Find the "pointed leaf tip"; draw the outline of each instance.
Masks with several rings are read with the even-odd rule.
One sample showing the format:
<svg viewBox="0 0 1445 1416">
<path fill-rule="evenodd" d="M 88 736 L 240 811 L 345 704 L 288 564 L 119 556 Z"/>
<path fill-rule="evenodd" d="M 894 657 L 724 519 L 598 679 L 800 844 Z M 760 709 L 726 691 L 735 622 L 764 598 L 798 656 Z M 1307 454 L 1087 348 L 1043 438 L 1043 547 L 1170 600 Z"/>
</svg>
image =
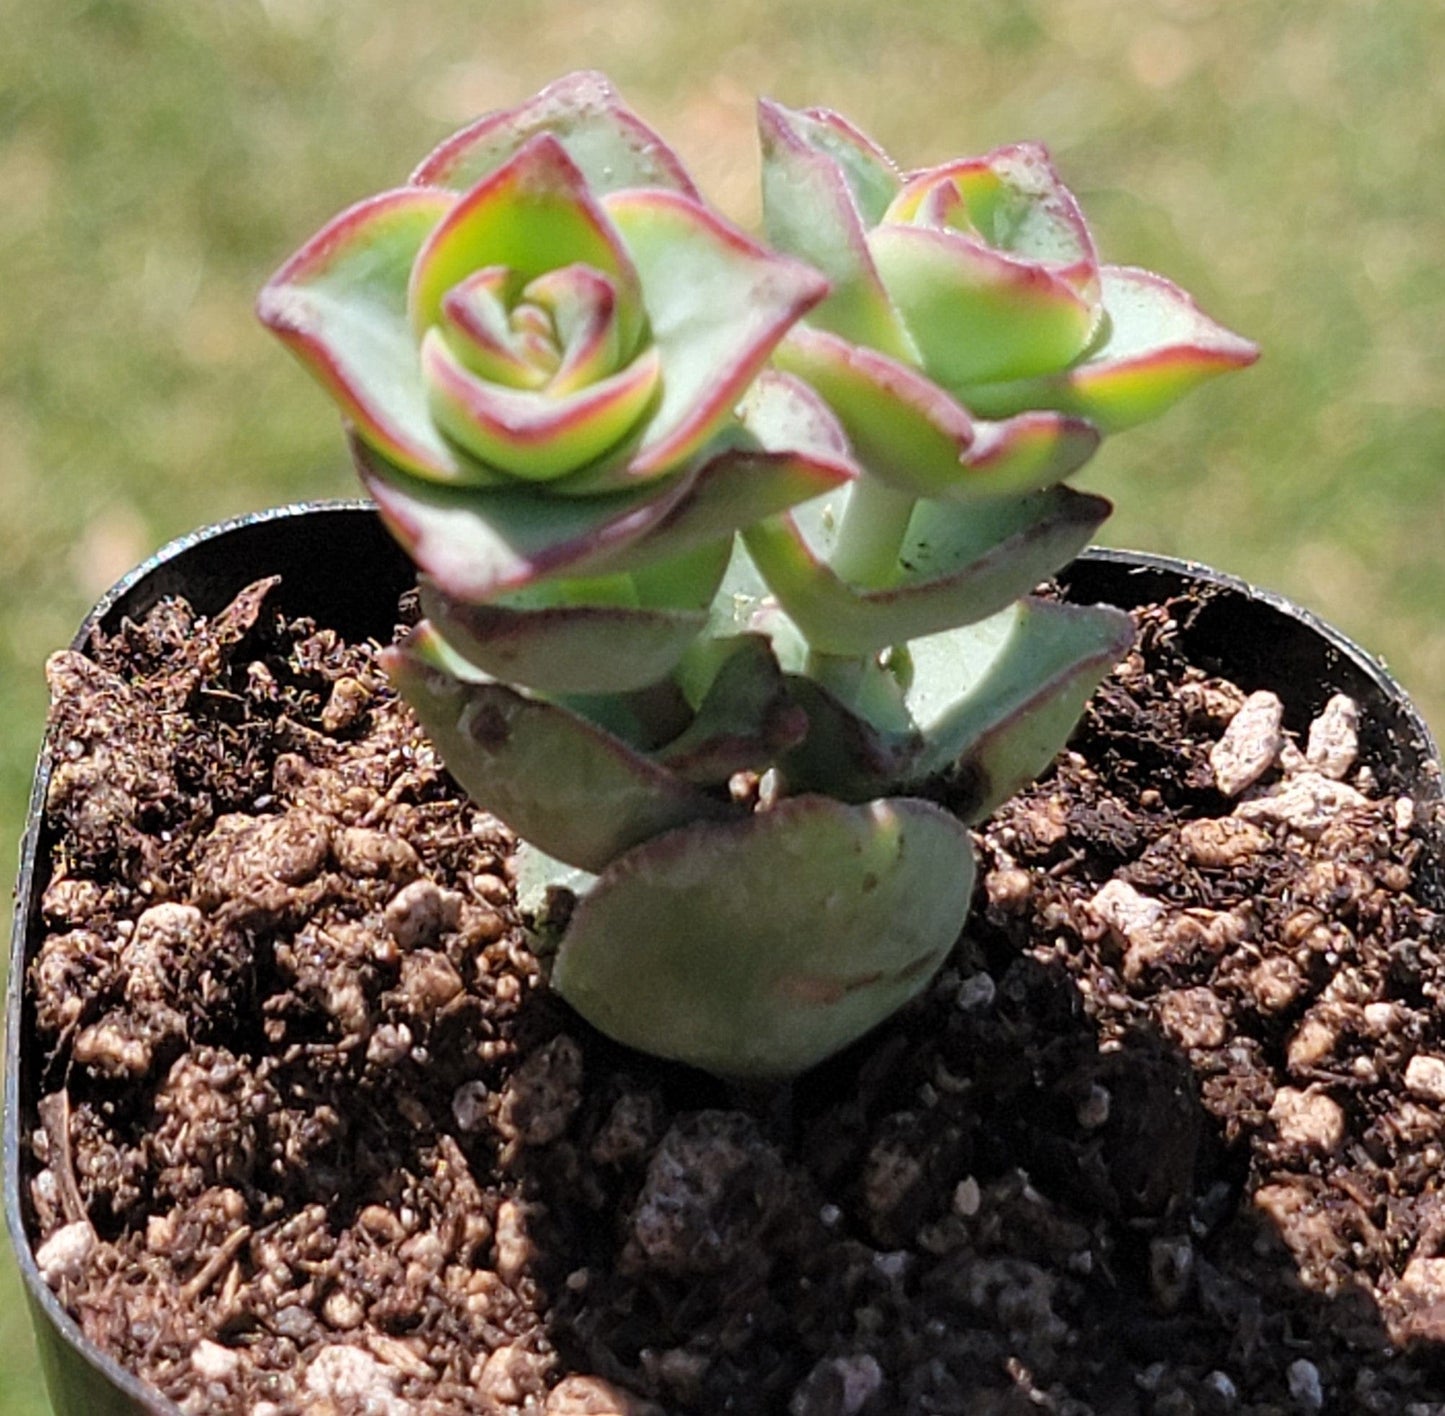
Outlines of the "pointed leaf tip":
<svg viewBox="0 0 1445 1416">
<path fill-rule="evenodd" d="M 624 102 L 608 78 L 597 71 L 577 71 L 558 80 L 517 106 L 488 113 L 444 141 L 418 166 L 411 180 L 414 184 L 465 189 L 514 155 L 530 138 L 546 131 L 560 140 L 597 194 L 632 188 L 665 188 L 699 200 L 699 193 L 673 148 Z"/>
<path fill-rule="evenodd" d="M 288 347 L 331 396 L 364 439 L 388 459 L 416 474 L 447 482 L 466 474 L 463 464 L 432 423 L 406 308 L 406 287 L 416 255 L 456 203 L 451 193 L 412 187 L 383 193 L 350 207 L 326 225 L 272 276 L 257 300 L 257 315 Z"/>
<path fill-rule="evenodd" d="M 768 250 L 698 203 L 673 193 L 631 191 L 607 197 L 605 205 L 638 269 L 652 338 L 662 360 L 662 398 L 634 462 L 639 473 L 673 466 L 700 449 L 720 429 L 789 328 L 827 294 L 827 281 L 807 264 Z"/>
<path fill-rule="evenodd" d="M 1107 324 L 1105 339 L 1083 359 L 1059 373 L 1005 383 L 977 385 L 966 393 L 970 406 L 991 417 L 1030 407 L 1054 408 L 1087 418 L 1105 433 L 1121 431 L 1159 416 L 1186 394 L 1207 380 L 1254 363 L 1261 352 L 1256 344 L 1221 325 L 1205 314 L 1187 292 L 1160 275 L 1133 267 L 1103 266 L 1100 273 Z"/>
</svg>

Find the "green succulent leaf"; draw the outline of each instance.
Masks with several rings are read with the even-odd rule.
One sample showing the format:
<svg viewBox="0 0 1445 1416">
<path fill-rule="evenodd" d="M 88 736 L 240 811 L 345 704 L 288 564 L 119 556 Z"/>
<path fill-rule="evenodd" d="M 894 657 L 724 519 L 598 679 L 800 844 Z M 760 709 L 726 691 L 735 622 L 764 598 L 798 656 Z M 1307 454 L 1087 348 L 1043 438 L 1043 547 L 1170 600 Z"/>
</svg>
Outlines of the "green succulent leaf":
<svg viewBox="0 0 1445 1416">
<path fill-rule="evenodd" d="M 478 461 L 523 481 L 549 482 L 596 463 L 625 440 L 655 402 L 660 389 L 660 364 L 655 351 L 650 349 L 615 374 L 560 396 L 550 387 L 536 390 L 508 388 L 474 376 L 461 362 L 439 330 L 433 329 L 424 337 L 419 357 L 428 388 L 428 406 L 437 426 Z M 619 480 L 636 481 L 630 469 L 619 470 Z"/>
<path fill-rule="evenodd" d="M 305 245 L 261 290 L 256 312 L 332 396 L 363 437 L 391 461 L 417 475 L 444 481 L 488 480 L 485 470 L 476 470 L 441 435 L 433 423 L 405 304 L 412 263 L 430 236 L 456 204 L 454 195 L 432 189 L 404 188 L 369 199 L 340 214 Z"/>
<path fill-rule="evenodd" d="M 687 780 L 702 784 L 724 784 L 735 772 L 767 770 L 781 754 L 800 742 L 809 730 L 808 716 L 795 702 L 766 638 L 748 633 L 718 644 L 719 659 L 710 684 L 687 731 L 653 754 L 654 760 Z"/>
<path fill-rule="evenodd" d="M 753 383 L 738 410 L 740 422 L 728 427 L 700 454 L 701 468 L 691 479 L 686 493 L 642 544 L 628 548 L 623 557 L 631 566 L 674 557 L 694 546 L 712 544 L 753 523 L 848 484 L 858 474 L 840 428 L 812 390 L 789 377 L 768 369 Z M 565 491 L 571 479 L 551 488 Z"/>
<path fill-rule="evenodd" d="M 551 695 L 624 693 L 652 684 L 671 671 L 707 622 L 709 606 L 726 568 L 730 547 L 725 541 L 682 558 L 597 582 L 551 581 L 499 604 L 468 604 L 444 593 L 429 576 L 420 580 L 422 611 L 438 632 L 465 659 L 487 675 Z"/>
<path fill-rule="evenodd" d="M 945 773 L 968 789 L 968 803 L 958 808 L 968 821 L 981 820 L 1042 771 L 1059 751 L 1099 681 L 1133 644 L 1133 629 L 1128 616 L 1107 607 L 1080 607 L 1027 597 L 987 620 L 910 643 L 913 675 L 905 700 L 923 736 L 923 749 L 909 768 L 923 778 Z"/>
<path fill-rule="evenodd" d="M 787 779 L 797 791 L 823 791 L 850 802 L 921 787 L 934 779 L 948 779 L 969 793 L 966 803 L 951 803 L 968 821 L 980 820 L 1045 768 L 1062 746 L 1095 686 L 1133 643 L 1129 617 L 1107 608 L 1070 606 L 1028 597 L 979 623 L 916 639 L 907 646 L 904 674 L 877 669 L 875 676 L 897 684 L 898 705 L 880 714 L 877 695 L 853 694 L 846 703 L 809 678 L 789 677 L 791 695 L 808 712 L 809 736 L 781 762 Z"/>
<path fill-rule="evenodd" d="M 737 410 L 741 425 L 760 450 L 804 459 L 830 471 L 840 483 L 858 473 L 845 432 L 827 404 L 808 383 L 772 368 L 764 371 L 746 393 Z"/>
<path fill-rule="evenodd" d="M 1082 548 L 1110 510 L 1108 501 L 1058 486 L 1042 492 L 968 505 L 934 500 L 920 501 L 914 508 L 891 585 L 863 589 L 843 581 L 828 565 L 841 515 L 834 499 L 823 499 L 748 527 L 743 534 L 749 553 L 778 600 L 815 650 L 834 655 L 865 655 L 887 646 L 977 621 L 999 611 L 1067 561 Z"/>
<path fill-rule="evenodd" d="M 868 345 L 915 363 L 919 354 L 882 284 L 866 241 L 865 211 L 882 213 L 901 183 L 890 161 L 835 115 L 818 116 L 793 111 L 764 99 L 759 105 L 764 217 L 767 237 L 771 245 L 807 260 L 828 277 L 831 288 L 826 300 L 813 312 L 812 322 L 855 342 Z"/>
<path fill-rule="evenodd" d="M 531 698 L 503 684 L 456 676 L 452 655 L 438 646 L 436 633 L 424 621 L 403 644 L 383 651 L 382 664 L 412 708 L 456 780 L 469 795 L 551 856 L 595 873 L 632 846 L 686 823 L 722 819 L 737 813 L 730 804 L 700 792 L 615 737 L 561 706 Z"/>
<path fill-rule="evenodd" d="M 353 437 L 351 449 L 358 474 L 389 530 L 420 568 L 453 598 L 473 603 L 488 602 L 549 579 L 635 571 L 726 540 L 741 527 L 832 490 L 852 476 L 847 468 L 805 455 L 760 451 L 751 440 L 724 439 L 669 479 L 602 496 L 557 496 L 570 478 L 535 491 L 512 482 L 491 488 L 448 488 L 410 477 Z"/>
<path fill-rule="evenodd" d="M 766 250 L 697 203 L 667 191 L 627 191 L 604 198 L 604 206 L 626 244 L 643 286 L 652 342 L 661 357 L 662 398 L 633 461 L 638 475 L 679 465 L 721 429 L 787 329 L 826 294 L 827 282 L 808 266 Z"/>
<path fill-rule="evenodd" d="M 1106 318 L 1104 339 L 1082 361 L 1059 373 L 1038 378 L 972 387 L 965 395 L 971 407 L 988 416 L 1004 417 L 1022 408 L 1053 408 L 1090 419 L 1105 433 L 1118 432 L 1158 416 L 1194 387 L 1220 374 L 1252 364 L 1258 357 L 1258 346 L 1216 323 L 1201 311 L 1188 294 L 1164 278 L 1147 271 L 1106 265 L 1100 269 Z"/>
<path fill-rule="evenodd" d="M 413 184 L 465 189 L 506 162 L 537 135 L 545 133 L 557 138 L 597 194 L 637 187 L 669 189 L 698 200 L 699 195 L 676 154 L 661 137 L 623 102 L 608 79 L 599 72 L 581 71 L 561 78 L 518 107 L 490 113 L 446 140 L 421 163 L 412 177 Z"/>
<path fill-rule="evenodd" d="M 446 593 L 459 600 L 481 604 L 553 577 L 588 575 L 619 569 L 619 554 L 655 529 L 688 492 L 693 474 L 607 496 L 561 498 L 543 491 L 519 488 L 516 483 L 488 488 L 447 487 L 418 479 L 388 463 L 359 438 L 351 438 L 351 451 L 361 480 L 389 530 L 416 563 Z M 719 539 L 716 533 L 687 543 L 691 545 Z M 665 549 L 656 558 L 670 558 Z"/>
<path fill-rule="evenodd" d="M 1032 409 L 1000 422 L 974 421 L 975 439 L 963 461 L 968 473 L 938 494 L 944 498 L 962 503 L 984 498 L 1017 496 L 1047 489 L 1069 478 L 1092 457 L 1102 439 L 1096 427 L 1085 420 Z"/>
<path fill-rule="evenodd" d="M 958 395 L 973 383 L 1032 375 L 1065 366 L 1084 350 L 1096 326 L 1097 311 L 1066 279 L 1035 262 L 1012 257 L 960 232 L 929 227 L 885 224 L 869 232 L 868 243 L 874 262 L 921 355 L 924 369 L 941 385 Z"/>
<path fill-rule="evenodd" d="M 954 817 L 923 801 L 895 798 L 852 807 L 823 797 L 803 795 L 737 822 L 686 826 L 630 851 L 608 867 L 574 912 L 553 966 L 552 985 L 590 1022 L 620 1042 L 730 1078 L 774 1078 L 798 1074 L 860 1037 L 922 989 L 953 947 L 967 910 L 975 870 L 966 832 Z"/>
<path fill-rule="evenodd" d="M 729 563 L 719 591 L 711 604 L 707 630 L 692 643 L 675 671 L 674 678 L 691 707 L 698 708 L 740 636 L 758 635 L 767 640 L 775 661 L 785 673 L 800 673 L 808 657 L 808 646 L 798 630 L 779 608 L 740 539 L 735 539 Z"/>
<path fill-rule="evenodd" d="M 809 384 L 829 406 L 841 424 L 860 463 L 884 483 L 915 496 L 934 494 L 961 478 L 961 460 L 973 439 L 973 421 L 966 409 L 925 376 L 903 363 L 826 331 L 797 326 L 780 345 L 775 356 L 779 367 Z"/>
<path fill-rule="evenodd" d="M 596 882 L 596 875 L 556 860 L 527 841 L 519 841 L 513 860 L 513 876 L 517 911 L 530 935 L 533 948 L 540 958 L 554 955 L 565 927 L 565 912 L 556 910 L 555 891 L 564 891 L 574 897 L 582 897 Z"/>
<path fill-rule="evenodd" d="M 900 701 L 902 721 L 885 727 L 813 679 L 791 674 L 787 682 L 793 698 L 806 711 L 809 727 L 806 737 L 779 764 L 794 791 L 825 793 L 840 800 L 857 803 L 922 784 L 924 777 L 915 767 L 925 745 L 921 736 L 906 718 L 906 710 Z"/>
<path fill-rule="evenodd" d="M 822 331 L 800 328 L 793 330 L 776 353 L 779 365 L 806 381 L 829 404 L 847 434 L 855 456 L 878 480 L 909 495 L 963 501 L 1021 494 L 1049 487 L 1071 475 L 1091 456 L 1100 439 L 1091 424 L 1052 412 L 1030 412 L 997 424 L 980 421 L 929 378 L 906 365 Z"/>
<path fill-rule="evenodd" d="M 559 268 L 580 264 L 608 276 L 617 294 L 614 316 L 621 324 L 620 348 L 630 355 L 644 326 L 637 275 L 625 247 L 599 199 L 589 190 L 585 178 L 556 139 L 542 133 L 523 146 L 516 155 L 457 200 L 417 254 L 409 280 L 408 309 L 416 340 L 441 321 L 446 294 L 478 270 L 497 267 L 510 271 L 518 287 Z"/>
<path fill-rule="evenodd" d="M 806 147 L 831 161 L 836 166 L 862 222 L 869 227 L 878 224 L 904 181 L 894 160 L 857 126 L 836 111 L 820 107 L 794 111 L 769 101 L 763 101 L 769 127 L 776 136 L 786 135 L 796 144 Z"/>
<path fill-rule="evenodd" d="M 576 263 L 551 269 L 527 284 L 522 291 L 522 302 L 547 316 L 562 350 L 558 365 L 547 381 L 548 390 L 559 396 L 573 393 L 614 373 L 630 354 L 627 328 L 617 319 L 618 307 L 623 298 L 614 281 L 591 267 Z"/>
<path fill-rule="evenodd" d="M 543 351 L 534 331 L 515 328 L 511 319 L 511 295 L 516 282 L 505 266 L 482 267 L 457 283 L 443 296 L 441 323 L 435 327 L 447 341 L 452 354 L 471 374 L 508 388 L 535 389 L 550 383 L 553 370 L 547 366 L 550 349 Z"/>
<path fill-rule="evenodd" d="M 1063 280 L 1092 304 L 1098 301 L 1099 285 L 1095 247 L 1078 201 L 1059 178 L 1046 148 L 1039 143 L 1021 143 L 998 148 L 984 157 L 955 161 L 911 175 L 879 223 L 920 225 L 961 231 L 995 250 L 1039 265 L 1049 274 Z"/>
</svg>

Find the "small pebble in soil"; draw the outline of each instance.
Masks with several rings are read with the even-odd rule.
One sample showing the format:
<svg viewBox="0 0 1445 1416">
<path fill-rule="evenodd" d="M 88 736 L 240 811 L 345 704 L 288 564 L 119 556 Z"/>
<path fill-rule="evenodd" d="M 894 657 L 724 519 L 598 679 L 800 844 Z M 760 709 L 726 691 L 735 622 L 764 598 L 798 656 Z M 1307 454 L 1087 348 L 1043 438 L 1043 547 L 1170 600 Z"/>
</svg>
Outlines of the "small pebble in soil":
<svg viewBox="0 0 1445 1416">
<path fill-rule="evenodd" d="M 1354 700 L 1343 694 L 1336 694 L 1329 699 L 1323 711 L 1310 725 L 1305 756 L 1309 765 L 1324 776 L 1337 780 L 1343 780 L 1354 766 L 1358 755 L 1359 710 Z"/>
<path fill-rule="evenodd" d="M 1318 1368 L 1307 1359 L 1301 1358 L 1291 1363 L 1288 1370 L 1288 1385 L 1290 1394 L 1302 1412 L 1320 1412 L 1324 1406 L 1325 1395 Z"/>
<path fill-rule="evenodd" d="M 1340 1105 L 1325 1092 L 1282 1087 L 1276 1093 L 1269 1112 L 1270 1120 L 1274 1123 L 1280 1142 L 1286 1147 L 1329 1154 L 1340 1146 L 1346 1134 L 1346 1117 Z"/>
<path fill-rule="evenodd" d="M 1440 1104 L 1445 1102 L 1445 1057 L 1426 1054 L 1418 1054 L 1410 1059 L 1405 1072 L 1405 1085 L 1412 1095 Z"/>
<path fill-rule="evenodd" d="M 1211 749 L 1209 757 L 1217 788 L 1224 797 L 1234 798 L 1257 781 L 1275 765 L 1284 746 L 1283 725 L 1283 705 L 1277 695 L 1268 691 L 1258 691 L 1248 696 L 1230 721 L 1224 733 Z"/>
<path fill-rule="evenodd" d="M 35 1262 L 44 1281 L 53 1288 L 59 1287 L 63 1280 L 77 1280 L 83 1275 L 86 1265 L 96 1248 L 97 1238 L 94 1228 L 88 1220 L 80 1219 L 65 1225 L 58 1229 L 35 1250 Z"/>
<path fill-rule="evenodd" d="M 1244 820 L 1263 825 L 1280 825 L 1308 840 L 1317 840 L 1345 812 L 1358 810 L 1368 805 L 1368 799 L 1353 787 L 1315 772 L 1299 772 L 1262 795 L 1241 802 L 1235 813 Z"/>
</svg>

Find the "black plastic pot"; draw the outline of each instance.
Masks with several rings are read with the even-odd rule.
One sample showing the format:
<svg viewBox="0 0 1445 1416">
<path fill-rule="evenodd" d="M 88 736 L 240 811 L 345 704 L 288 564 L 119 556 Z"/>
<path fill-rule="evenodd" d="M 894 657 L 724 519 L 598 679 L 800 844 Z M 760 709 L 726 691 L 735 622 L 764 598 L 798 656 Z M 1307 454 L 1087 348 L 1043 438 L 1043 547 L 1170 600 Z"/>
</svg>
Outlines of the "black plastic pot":
<svg viewBox="0 0 1445 1416">
<path fill-rule="evenodd" d="M 85 650 L 95 630 L 113 631 L 127 618 L 138 619 L 165 596 L 182 595 L 201 613 L 216 613 L 247 585 L 271 573 L 283 576 L 276 602 L 291 615 L 307 614 L 351 637 L 389 636 L 396 619 L 397 598 L 416 580 L 412 564 L 381 525 L 369 500 L 291 505 L 212 526 L 172 542 L 120 581 L 90 612 L 72 645 Z M 43 809 L 51 771 L 48 749 L 42 749 L 33 785 L 20 861 L 6 1009 L 3 1157 L 6 1219 L 26 1290 L 40 1360 L 52 1405 L 58 1416 L 117 1416 L 148 1412 L 180 1416 L 179 1407 L 157 1395 L 87 1340 L 39 1275 L 28 1239 L 28 1198 L 21 1158 L 21 1138 L 37 1125 L 37 1059 L 32 1023 L 23 988 L 27 968 L 44 938 L 40 911 L 52 841 L 45 825 Z"/>
<path fill-rule="evenodd" d="M 1378 662 L 1318 618 L 1286 600 L 1194 563 L 1128 552 L 1089 551 L 1059 576 L 1072 600 L 1130 607 L 1194 592 L 1180 608 L 1181 631 L 1192 658 L 1248 689 L 1270 687 L 1284 700 L 1288 724 L 1302 728 L 1333 692 L 1347 692 L 1362 705 L 1362 753 L 1387 793 L 1412 795 L 1437 834 L 1441 814 L 1441 764 L 1431 734 L 1403 691 Z M 278 602 L 292 615 L 305 614 L 350 636 L 388 636 L 395 621 L 397 596 L 413 582 L 412 566 L 381 526 L 370 502 L 307 503 L 226 522 L 174 542 L 122 580 L 88 615 L 73 644 L 84 650 L 95 630 L 112 631 L 126 618 L 139 618 L 164 596 L 183 594 L 201 613 L 216 613 L 244 586 L 268 574 L 283 576 Z M 30 1208 L 21 1155 L 21 1138 L 35 1128 L 39 1063 L 23 981 L 44 936 L 40 910 L 51 843 L 42 814 L 51 769 L 48 753 L 41 751 L 31 798 L 18 884 L 6 1013 L 3 1156 L 6 1221 L 19 1260 L 51 1401 L 59 1416 L 146 1413 L 180 1416 L 179 1408 L 148 1389 L 87 1340 L 41 1278 L 30 1248 Z M 1436 849 L 1422 868 L 1421 888 L 1433 905 L 1445 899 L 1445 850 Z"/>
</svg>

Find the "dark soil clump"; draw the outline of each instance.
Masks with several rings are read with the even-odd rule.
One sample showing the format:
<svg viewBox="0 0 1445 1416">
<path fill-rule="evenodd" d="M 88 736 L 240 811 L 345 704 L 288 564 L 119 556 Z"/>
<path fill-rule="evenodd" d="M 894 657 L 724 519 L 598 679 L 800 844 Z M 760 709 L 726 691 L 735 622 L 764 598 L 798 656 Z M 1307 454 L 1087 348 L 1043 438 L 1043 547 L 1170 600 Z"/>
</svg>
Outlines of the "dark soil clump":
<svg viewBox="0 0 1445 1416">
<path fill-rule="evenodd" d="M 1139 648 L 1107 683 L 1056 766 L 980 832 L 981 884 L 967 935 L 922 998 L 865 1041 L 788 1089 L 744 1095 L 609 1044 L 551 995 L 512 909 L 508 835 L 457 791 L 365 646 L 270 610 L 263 582 L 209 622 L 169 601 L 95 650 L 54 659 L 50 815 L 58 839 L 43 907 L 48 934 L 27 979 L 44 1058 L 27 1182 L 40 1269 L 90 1336 L 186 1410 L 264 1416 L 719 1413 L 849 1416 L 1050 1412 L 1100 1416 L 1435 1411 L 1445 1319 L 1445 1034 L 1441 929 L 1411 891 L 1423 833 L 1411 801 L 1381 791 L 1354 753 L 1350 706 L 1337 701 L 1313 731 L 1184 661 L 1174 604 L 1141 611 Z"/>
</svg>

